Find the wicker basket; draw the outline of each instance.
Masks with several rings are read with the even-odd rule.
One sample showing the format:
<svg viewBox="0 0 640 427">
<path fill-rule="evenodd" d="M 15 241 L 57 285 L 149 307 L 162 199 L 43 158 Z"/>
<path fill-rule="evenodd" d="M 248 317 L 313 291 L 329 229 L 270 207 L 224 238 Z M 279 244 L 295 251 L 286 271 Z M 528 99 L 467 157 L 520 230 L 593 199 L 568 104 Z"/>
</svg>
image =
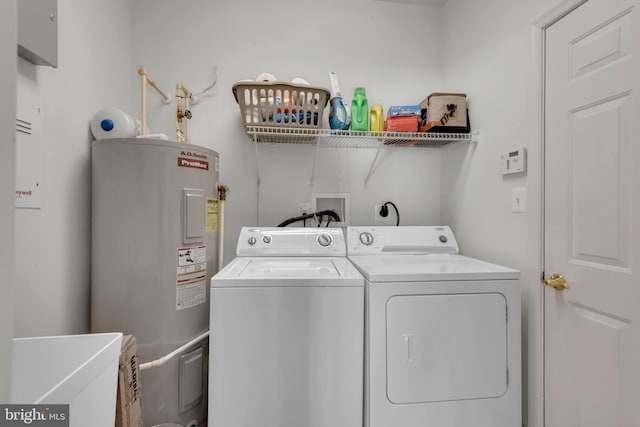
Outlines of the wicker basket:
<svg viewBox="0 0 640 427">
<path fill-rule="evenodd" d="M 245 127 L 250 126 L 292 128 L 319 129 L 322 125 L 323 112 L 328 102 L 330 94 L 328 90 L 324 88 L 304 85 L 300 85 L 278 82 L 239 82 L 234 84 L 232 90 L 240 109 L 241 117 Z"/>
</svg>

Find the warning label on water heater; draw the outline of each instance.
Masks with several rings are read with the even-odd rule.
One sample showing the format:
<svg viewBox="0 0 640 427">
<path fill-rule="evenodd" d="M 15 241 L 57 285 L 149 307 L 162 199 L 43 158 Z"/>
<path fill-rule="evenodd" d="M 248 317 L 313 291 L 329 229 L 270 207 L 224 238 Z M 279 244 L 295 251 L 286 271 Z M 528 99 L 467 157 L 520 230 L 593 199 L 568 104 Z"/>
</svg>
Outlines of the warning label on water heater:
<svg viewBox="0 0 640 427">
<path fill-rule="evenodd" d="M 206 232 L 218 232 L 218 200 L 213 198 L 207 198 L 206 203 Z"/>
<path fill-rule="evenodd" d="M 206 246 L 202 246 L 178 248 L 177 253 L 176 297 L 176 310 L 186 309 L 206 302 Z"/>
</svg>

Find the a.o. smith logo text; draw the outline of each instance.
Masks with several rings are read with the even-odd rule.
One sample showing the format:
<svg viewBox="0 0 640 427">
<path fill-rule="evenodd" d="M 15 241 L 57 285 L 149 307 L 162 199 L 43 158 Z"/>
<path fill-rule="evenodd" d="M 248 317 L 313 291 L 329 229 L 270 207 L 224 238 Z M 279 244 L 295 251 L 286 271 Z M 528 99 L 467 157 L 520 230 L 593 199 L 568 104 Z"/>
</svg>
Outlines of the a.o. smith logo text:
<svg viewBox="0 0 640 427">
<path fill-rule="evenodd" d="M 29 425 L 41 427 L 69 427 L 69 405 L 64 404 L 50 405 L 0 405 L 0 427 L 21 426 Z"/>
<path fill-rule="evenodd" d="M 208 157 L 206 155 L 195 152 L 187 151 L 181 151 L 181 156 L 193 157 L 207 160 Z"/>
</svg>

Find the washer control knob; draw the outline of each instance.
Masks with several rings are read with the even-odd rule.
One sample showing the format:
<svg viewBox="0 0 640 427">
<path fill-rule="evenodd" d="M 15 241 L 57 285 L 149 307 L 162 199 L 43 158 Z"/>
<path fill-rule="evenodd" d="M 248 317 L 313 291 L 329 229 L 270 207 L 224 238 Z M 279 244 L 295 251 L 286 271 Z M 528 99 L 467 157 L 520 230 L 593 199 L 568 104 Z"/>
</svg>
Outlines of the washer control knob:
<svg viewBox="0 0 640 427">
<path fill-rule="evenodd" d="M 332 242 L 333 239 L 332 236 L 326 233 L 321 233 L 323 234 L 318 235 L 317 240 L 320 245 L 320 246 L 325 247 L 329 246 Z"/>
<path fill-rule="evenodd" d="M 265 235 L 262 240 L 263 240 L 263 242 L 267 244 L 271 243 L 272 239 L 273 238 L 269 235 Z"/>
<path fill-rule="evenodd" d="M 359 239 L 361 243 L 367 246 L 371 245 L 373 243 L 374 239 L 373 235 L 371 233 L 367 232 L 364 232 L 359 235 Z"/>
<path fill-rule="evenodd" d="M 439 238 L 440 242 L 443 243 L 447 243 L 448 240 L 446 236 L 444 235 L 440 235 Z"/>
<path fill-rule="evenodd" d="M 256 238 L 254 236 L 251 236 L 250 238 L 249 236 L 248 243 L 251 247 L 252 246 L 256 243 Z"/>
</svg>

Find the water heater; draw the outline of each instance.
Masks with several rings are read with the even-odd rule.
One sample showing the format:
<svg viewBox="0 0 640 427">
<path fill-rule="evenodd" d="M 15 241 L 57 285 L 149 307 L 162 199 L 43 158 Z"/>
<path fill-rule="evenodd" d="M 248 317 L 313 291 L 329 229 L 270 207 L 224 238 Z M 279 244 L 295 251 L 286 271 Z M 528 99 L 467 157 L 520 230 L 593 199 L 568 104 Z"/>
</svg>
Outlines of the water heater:
<svg viewBox="0 0 640 427">
<path fill-rule="evenodd" d="M 207 331 L 209 324 L 209 281 L 216 272 L 218 222 L 218 153 L 207 148 L 163 140 L 126 138 L 95 140 L 92 146 L 92 267 L 91 332 L 107 332 L 118 331 L 136 336 L 140 364 L 156 361 L 173 352 Z M 143 425 L 150 426 L 163 423 L 177 423 L 190 427 L 206 425 L 208 338 L 203 338 L 160 365 L 141 371 Z"/>
</svg>

